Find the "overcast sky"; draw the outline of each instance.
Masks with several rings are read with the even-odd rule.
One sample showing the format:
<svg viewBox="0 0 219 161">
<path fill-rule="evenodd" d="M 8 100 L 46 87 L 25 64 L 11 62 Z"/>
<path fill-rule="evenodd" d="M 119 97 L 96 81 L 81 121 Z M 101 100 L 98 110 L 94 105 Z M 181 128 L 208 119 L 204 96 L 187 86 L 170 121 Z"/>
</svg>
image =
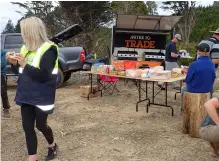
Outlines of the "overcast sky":
<svg viewBox="0 0 219 161">
<path fill-rule="evenodd" d="M 10 18 L 14 24 L 14 26 L 17 22 L 17 21 L 23 16 L 15 11 L 20 11 L 24 13 L 25 13 L 26 10 L 22 8 L 21 9 L 18 5 L 14 5 L 10 3 L 11 2 L 5 0 L 1 0 L 0 3 L 0 13 L 1 11 L 0 18 L 0 30 L 2 31 Z M 167 11 L 163 11 L 160 7 L 162 5 L 162 1 L 156 1 L 158 5 L 158 13 L 161 15 L 170 15 L 171 13 Z M 201 1 L 197 4 L 204 6 L 212 5 L 213 3 L 213 1 L 210 1 L 205 0 Z"/>
</svg>

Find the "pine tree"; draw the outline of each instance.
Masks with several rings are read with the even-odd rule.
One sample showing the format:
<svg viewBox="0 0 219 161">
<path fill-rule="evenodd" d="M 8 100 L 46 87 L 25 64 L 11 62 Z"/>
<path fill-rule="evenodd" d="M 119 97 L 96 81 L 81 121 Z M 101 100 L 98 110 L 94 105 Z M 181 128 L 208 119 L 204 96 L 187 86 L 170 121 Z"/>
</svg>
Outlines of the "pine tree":
<svg viewBox="0 0 219 161">
<path fill-rule="evenodd" d="M 7 24 L 6 24 L 5 28 L 2 33 L 4 34 L 9 33 L 14 33 L 14 29 L 15 31 L 14 27 L 13 22 L 9 19 Z"/>
<path fill-rule="evenodd" d="M 192 32 L 190 36 L 191 42 L 195 42 L 197 43 L 201 41 L 202 39 L 206 39 L 207 37 L 211 36 L 211 32 L 210 34 L 209 31 L 216 30 L 219 26 L 218 27 L 219 21 L 219 7 L 217 6 L 210 6 L 206 7 L 200 7 L 196 8 L 196 22 L 192 30 Z"/>
</svg>

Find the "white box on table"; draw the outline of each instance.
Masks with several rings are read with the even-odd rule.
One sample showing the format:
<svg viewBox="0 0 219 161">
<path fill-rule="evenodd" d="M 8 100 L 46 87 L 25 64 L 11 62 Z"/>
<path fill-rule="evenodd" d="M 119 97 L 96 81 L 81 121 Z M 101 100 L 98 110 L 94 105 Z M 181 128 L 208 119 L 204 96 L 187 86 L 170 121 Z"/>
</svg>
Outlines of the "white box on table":
<svg viewBox="0 0 219 161">
<path fill-rule="evenodd" d="M 171 77 L 171 71 L 160 71 L 158 72 L 151 72 L 150 78 L 157 79 L 170 79 Z"/>
</svg>

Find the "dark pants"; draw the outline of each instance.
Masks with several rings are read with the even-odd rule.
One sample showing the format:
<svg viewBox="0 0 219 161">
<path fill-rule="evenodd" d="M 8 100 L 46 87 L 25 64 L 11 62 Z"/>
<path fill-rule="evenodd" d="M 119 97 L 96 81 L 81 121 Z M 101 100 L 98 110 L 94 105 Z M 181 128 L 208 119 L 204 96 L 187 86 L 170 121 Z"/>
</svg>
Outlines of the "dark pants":
<svg viewBox="0 0 219 161">
<path fill-rule="evenodd" d="M 1 92 L 2 104 L 4 109 L 9 109 L 10 107 L 9 100 L 8 102 L 7 88 L 6 78 L 5 75 L 1 75 Z"/>
<path fill-rule="evenodd" d="M 47 114 L 37 107 L 31 105 L 23 104 L 21 107 L 21 109 L 22 123 L 25 134 L 28 153 L 30 155 L 38 154 L 37 153 L 37 138 L 36 133 L 34 129 L 35 125 L 35 119 L 36 121 L 36 126 L 39 131 L 41 131 L 48 142 L 50 144 L 52 144 L 54 140 L 53 135 L 52 129 L 47 125 L 47 120 L 48 114 Z"/>
</svg>

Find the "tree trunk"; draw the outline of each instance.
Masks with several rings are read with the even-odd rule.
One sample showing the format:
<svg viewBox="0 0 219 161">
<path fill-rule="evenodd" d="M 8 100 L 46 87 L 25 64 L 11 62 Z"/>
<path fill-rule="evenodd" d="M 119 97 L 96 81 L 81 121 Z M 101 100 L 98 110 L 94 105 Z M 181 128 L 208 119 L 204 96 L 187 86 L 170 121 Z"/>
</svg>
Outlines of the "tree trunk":
<svg viewBox="0 0 219 161">
<path fill-rule="evenodd" d="M 207 100 L 207 93 L 193 93 L 185 92 L 184 97 L 183 109 L 184 109 L 183 127 L 182 129 L 183 133 L 188 134 L 192 137 L 200 137 L 199 132 L 200 126 L 206 114 L 206 111 L 204 107 L 204 104 Z"/>
</svg>

